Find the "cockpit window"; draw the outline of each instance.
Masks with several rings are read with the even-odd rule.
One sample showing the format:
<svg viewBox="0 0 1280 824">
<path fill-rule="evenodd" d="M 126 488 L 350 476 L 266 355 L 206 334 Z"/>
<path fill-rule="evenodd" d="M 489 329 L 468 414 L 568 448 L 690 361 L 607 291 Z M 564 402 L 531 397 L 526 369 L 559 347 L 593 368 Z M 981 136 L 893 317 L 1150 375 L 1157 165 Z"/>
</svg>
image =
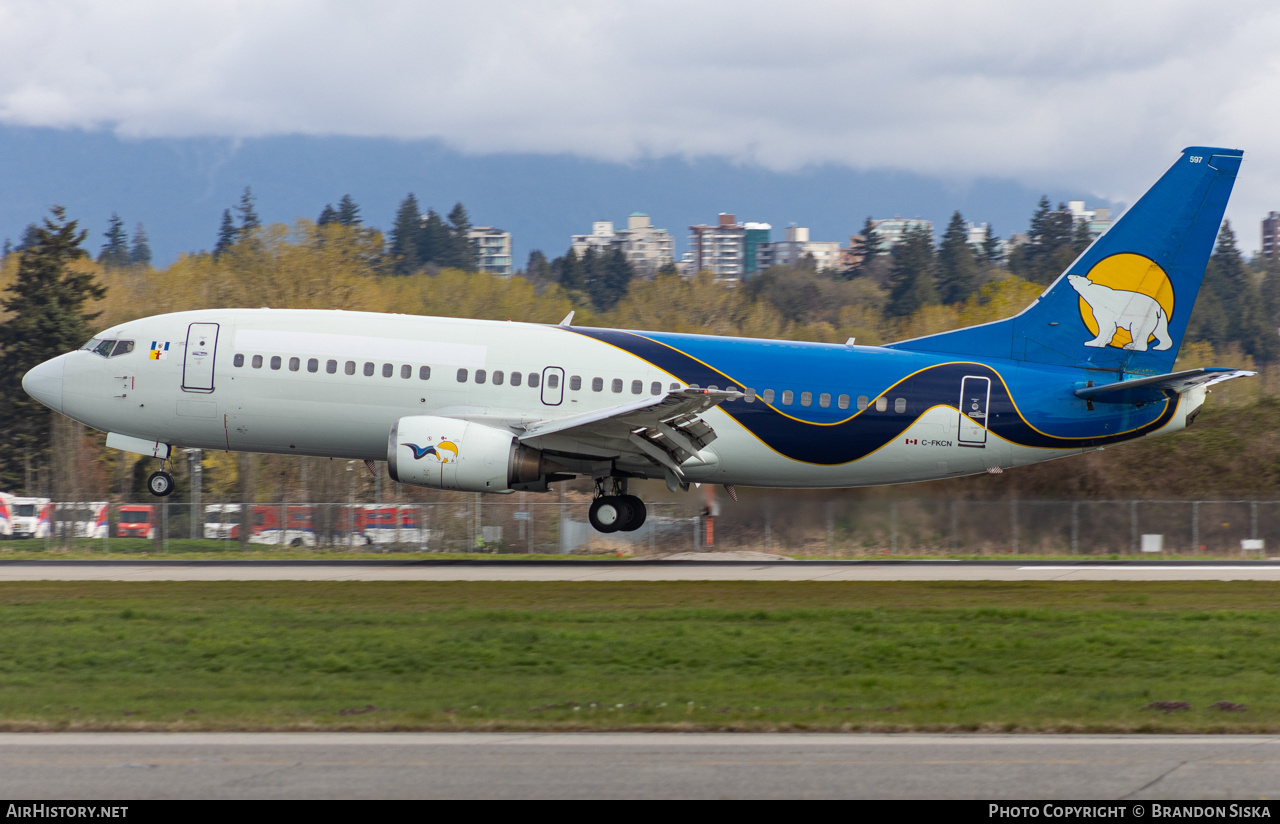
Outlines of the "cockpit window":
<svg viewBox="0 0 1280 824">
<path fill-rule="evenodd" d="M 135 345 L 134 341 L 92 338 L 81 349 L 91 351 L 105 358 L 114 357 L 132 352 Z"/>
</svg>

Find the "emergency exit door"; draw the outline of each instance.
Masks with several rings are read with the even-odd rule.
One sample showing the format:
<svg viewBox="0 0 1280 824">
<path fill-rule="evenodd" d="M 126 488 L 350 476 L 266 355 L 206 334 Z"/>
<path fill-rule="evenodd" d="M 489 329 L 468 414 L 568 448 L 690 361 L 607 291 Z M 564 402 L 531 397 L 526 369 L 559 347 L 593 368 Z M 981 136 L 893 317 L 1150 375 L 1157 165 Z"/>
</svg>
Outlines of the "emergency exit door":
<svg viewBox="0 0 1280 824">
<path fill-rule="evenodd" d="M 213 323 L 190 323 L 185 349 L 182 387 L 183 391 L 208 393 L 214 391 L 214 370 L 216 347 L 219 329 L 219 324 Z"/>
<path fill-rule="evenodd" d="M 968 376 L 962 379 L 961 394 L 959 404 L 958 443 L 961 446 L 984 448 L 987 441 L 988 411 L 991 381 L 988 377 Z"/>
</svg>

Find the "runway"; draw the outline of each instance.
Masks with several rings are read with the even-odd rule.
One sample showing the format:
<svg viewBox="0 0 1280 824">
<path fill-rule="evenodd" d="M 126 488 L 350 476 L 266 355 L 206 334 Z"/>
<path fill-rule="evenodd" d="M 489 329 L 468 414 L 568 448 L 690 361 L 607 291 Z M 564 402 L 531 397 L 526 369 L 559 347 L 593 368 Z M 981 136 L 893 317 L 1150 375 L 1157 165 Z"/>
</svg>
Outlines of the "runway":
<svg viewBox="0 0 1280 824">
<path fill-rule="evenodd" d="M 1151 562 L 1131 561 L 1064 563 L 1060 562 L 872 561 L 691 562 L 687 561 L 598 562 L 564 561 L 159 561 L 0 561 L 0 581 L 279 581 L 591 581 L 614 582 L 670 581 L 1197 581 L 1216 580 L 1280 581 L 1280 562 Z"/>
<path fill-rule="evenodd" d="M 0 734 L 0 784 L 8 797 L 51 801 L 68 799 L 533 798 L 812 798 L 1066 799 L 1132 801 L 1147 799 L 1254 799 L 1280 796 L 1280 736 L 1014 736 L 770 734 L 700 734 L 302 733 L 292 734 L 216 733 Z"/>
</svg>

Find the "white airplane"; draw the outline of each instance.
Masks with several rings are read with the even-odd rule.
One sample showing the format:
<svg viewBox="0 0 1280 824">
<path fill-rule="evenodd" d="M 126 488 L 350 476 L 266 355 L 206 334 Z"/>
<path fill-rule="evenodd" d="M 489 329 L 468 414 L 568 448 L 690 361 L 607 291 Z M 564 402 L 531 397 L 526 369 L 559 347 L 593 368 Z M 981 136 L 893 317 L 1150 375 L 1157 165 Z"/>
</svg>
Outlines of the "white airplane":
<svg viewBox="0 0 1280 824">
<path fill-rule="evenodd" d="M 987 472 L 1058 458 L 1188 426 L 1203 405 L 1208 385 L 1251 373 L 1219 367 L 1171 373 L 1243 153 L 1235 150 L 1190 147 L 1145 195 L 1026 310 L 1011 319 L 884 346 L 835 345 L 576 327 L 570 317 L 551 325 L 337 311 L 215 308 L 162 315 L 114 325 L 76 350 L 39 365 L 24 376 L 23 389 L 46 406 L 108 434 L 107 446 L 159 459 L 148 485 L 156 496 L 169 495 L 174 481 L 165 468 L 175 446 L 382 461 L 399 484 L 478 492 L 545 491 L 551 483 L 583 475 L 597 484 L 589 521 L 600 531 L 635 530 L 645 520 L 645 504 L 626 491 L 629 478 L 663 479 L 672 491 L 698 483 L 776 487 L 840 487 L 901 483 Z"/>
</svg>

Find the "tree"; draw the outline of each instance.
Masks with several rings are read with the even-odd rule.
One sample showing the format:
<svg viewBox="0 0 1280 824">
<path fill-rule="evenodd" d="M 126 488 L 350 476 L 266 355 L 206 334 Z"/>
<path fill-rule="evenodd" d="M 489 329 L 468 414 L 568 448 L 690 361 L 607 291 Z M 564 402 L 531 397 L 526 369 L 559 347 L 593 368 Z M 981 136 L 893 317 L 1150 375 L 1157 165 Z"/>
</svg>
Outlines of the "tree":
<svg viewBox="0 0 1280 824">
<path fill-rule="evenodd" d="M 525 270 L 525 277 L 530 281 L 537 284 L 550 283 L 553 279 L 550 264 L 542 250 L 534 249 L 530 253 Z"/>
<path fill-rule="evenodd" d="M 35 365 L 81 346 L 90 335 L 89 323 L 98 315 L 87 311 L 88 302 L 105 297 L 106 289 L 95 282 L 93 273 L 73 264 L 88 256 L 81 246 L 88 233 L 78 230 L 77 222 L 67 219 L 64 207 L 54 206 L 42 227 L 38 227 L 18 267 L 15 281 L 5 290 L 0 306 L 8 317 L 0 326 L 0 413 L 0 480 L 9 490 L 25 484 L 24 465 L 43 465 L 48 457 L 53 413 L 21 390 L 22 376 Z"/>
<path fill-rule="evenodd" d="M 22 252 L 29 248 L 33 247 L 38 240 L 40 227 L 37 224 L 33 223 L 27 225 L 24 229 L 18 245 L 13 250 L 17 252 Z"/>
<path fill-rule="evenodd" d="M 333 223 L 338 222 L 338 214 L 331 204 L 327 204 L 324 208 L 317 219 L 317 226 L 324 226 Z"/>
<path fill-rule="evenodd" d="M 451 237 L 449 228 L 434 209 L 429 208 L 419 234 L 419 255 L 423 264 L 433 264 L 437 267 L 444 266 L 451 256 Z"/>
<path fill-rule="evenodd" d="M 472 226 L 468 214 L 463 204 L 458 202 L 448 214 L 448 236 L 447 251 L 437 260 L 441 265 L 475 272 L 478 268 L 476 250 L 469 237 Z"/>
<path fill-rule="evenodd" d="M 906 232 L 901 243 L 896 246 L 891 254 L 892 266 L 890 275 L 891 291 L 887 314 L 896 317 L 902 317 L 912 314 L 925 305 L 938 303 L 938 298 L 934 281 L 936 264 L 933 240 L 930 232 L 922 226 L 915 226 Z"/>
<path fill-rule="evenodd" d="M 422 217 L 420 207 L 414 194 L 410 192 L 398 207 L 391 233 L 390 253 L 392 258 L 392 269 L 397 274 L 408 274 L 420 268 L 424 262 L 420 253 L 422 226 Z"/>
<path fill-rule="evenodd" d="M 1241 351 L 1260 360 L 1272 360 L 1280 353 L 1280 342 L 1267 317 L 1263 298 L 1244 262 L 1237 245 L 1235 235 L 1228 221 L 1224 221 L 1213 253 L 1208 263 L 1199 295 L 1187 331 L 1187 338 L 1207 341 L 1220 350 L 1234 343 L 1239 345 Z"/>
<path fill-rule="evenodd" d="M 1030 223 L 1027 243 L 1017 248 L 1010 257 L 1009 267 L 1015 274 L 1037 283 L 1049 284 L 1072 262 L 1078 253 L 1079 234 L 1073 217 L 1064 204 L 1060 204 L 1057 210 L 1053 210 L 1047 196 L 1042 196 Z"/>
<path fill-rule="evenodd" d="M 239 203 L 235 208 L 240 216 L 239 235 L 242 239 L 261 226 L 261 221 L 256 211 L 255 204 L 256 200 L 251 191 L 250 187 L 246 186 L 243 192 Z"/>
<path fill-rule="evenodd" d="M 226 209 L 223 214 L 221 223 L 219 228 L 217 241 L 212 256 L 216 259 L 229 250 L 237 243 L 239 235 L 232 219 L 230 209 Z"/>
<path fill-rule="evenodd" d="M 357 226 L 363 222 L 359 215 L 359 208 L 352 199 L 349 194 L 345 194 L 340 201 L 338 207 L 336 214 L 336 218 L 338 222 L 345 226 Z"/>
<path fill-rule="evenodd" d="M 132 245 L 129 255 L 129 264 L 137 266 L 150 266 L 152 259 L 152 254 L 149 244 L 149 239 L 143 224 L 139 222 L 136 227 L 132 240 Z"/>
<path fill-rule="evenodd" d="M 968 241 L 968 228 L 959 210 L 953 213 L 939 248 L 937 264 L 937 292 L 942 303 L 950 304 L 963 302 L 978 289 L 980 272 L 974 250 Z"/>
<path fill-rule="evenodd" d="M 564 256 L 553 261 L 552 268 L 558 283 L 567 291 L 584 291 L 586 284 L 586 275 L 582 262 L 572 248 Z"/>
<path fill-rule="evenodd" d="M 998 266 L 1001 261 L 1001 243 L 999 238 L 994 233 L 990 224 L 986 224 L 985 237 L 982 244 L 982 250 L 987 264 L 991 266 Z"/>
<path fill-rule="evenodd" d="M 104 235 L 108 242 L 103 245 L 97 261 L 107 269 L 122 268 L 128 265 L 129 261 L 128 238 L 123 226 L 123 221 L 116 213 L 112 213 L 107 231 Z"/>
</svg>

